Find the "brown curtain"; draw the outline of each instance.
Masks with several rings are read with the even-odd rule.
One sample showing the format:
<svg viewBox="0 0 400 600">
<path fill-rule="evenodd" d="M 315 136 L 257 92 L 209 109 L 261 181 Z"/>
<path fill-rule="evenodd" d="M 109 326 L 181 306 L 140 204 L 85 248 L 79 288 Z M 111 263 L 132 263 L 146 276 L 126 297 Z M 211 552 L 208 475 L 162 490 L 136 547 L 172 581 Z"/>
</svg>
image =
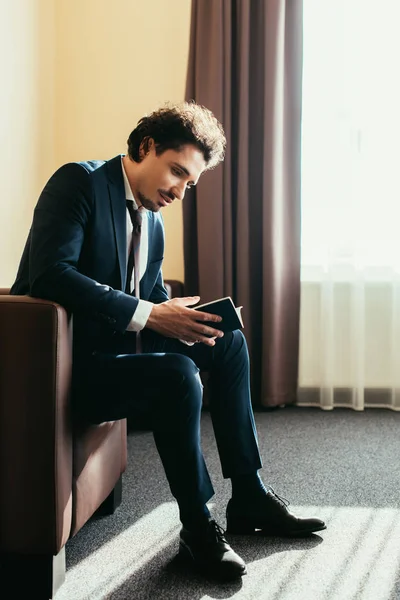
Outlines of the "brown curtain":
<svg viewBox="0 0 400 600">
<path fill-rule="evenodd" d="M 298 371 L 300 293 L 300 218 L 301 88 L 302 53 L 302 0 L 192 0 L 191 42 L 186 97 L 210 108 L 225 127 L 228 145 L 225 162 L 202 177 L 196 189 L 191 191 L 184 203 L 185 290 L 188 295 L 199 294 L 203 303 L 230 294 L 237 305 L 243 305 L 244 329 L 251 357 L 253 404 L 275 406 L 295 402 L 297 393 Z"/>
</svg>

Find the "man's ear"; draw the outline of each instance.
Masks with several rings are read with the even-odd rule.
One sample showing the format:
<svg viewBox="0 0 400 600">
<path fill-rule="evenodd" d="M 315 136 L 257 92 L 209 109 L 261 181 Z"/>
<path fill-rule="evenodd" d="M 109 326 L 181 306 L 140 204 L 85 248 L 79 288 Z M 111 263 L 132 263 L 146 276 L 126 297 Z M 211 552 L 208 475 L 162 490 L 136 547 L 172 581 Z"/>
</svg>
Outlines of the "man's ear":
<svg viewBox="0 0 400 600">
<path fill-rule="evenodd" d="M 143 160 L 145 157 L 154 146 L 154 139 L 148 136 L 144 138 L 143 138 L 139 148 L 139 154 L 140 160 Z"/>
</svg>

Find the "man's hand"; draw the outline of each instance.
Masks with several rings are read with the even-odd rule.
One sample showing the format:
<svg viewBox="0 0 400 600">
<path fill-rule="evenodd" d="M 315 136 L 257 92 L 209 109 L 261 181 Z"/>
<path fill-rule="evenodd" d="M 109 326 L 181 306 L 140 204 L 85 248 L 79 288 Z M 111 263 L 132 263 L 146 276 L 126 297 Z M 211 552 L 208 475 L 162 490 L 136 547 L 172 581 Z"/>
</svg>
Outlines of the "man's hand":
<svg viewBox="0 0 400 600">
<path fill-rule="evenodd" d="M 198 303 L 200 299 L 199 295 L 191 297 L 176 298 L 159 304 L 155 304 L 145 325 L 163 336 L 175 338 L 189 342 L 202 342 L 207 345 L 211 346 L 215 346 L 215 337 L 223 337 L 223 332 L 213 328 L 204 324 L 205 321 L 219 322 L 223 319 L 220 316 L 194 310 L 188 307 Z"/>
</svg>

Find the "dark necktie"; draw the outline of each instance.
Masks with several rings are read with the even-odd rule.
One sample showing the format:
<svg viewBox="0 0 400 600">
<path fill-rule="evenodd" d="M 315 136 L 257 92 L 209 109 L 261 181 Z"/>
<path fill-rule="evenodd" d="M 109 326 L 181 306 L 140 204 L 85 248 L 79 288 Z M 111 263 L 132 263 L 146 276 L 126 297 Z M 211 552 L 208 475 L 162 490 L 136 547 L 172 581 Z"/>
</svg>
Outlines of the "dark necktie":
<svg viewBox="0 0 400 600">
<path fill-rule="evenodd" d="M 131 286 L 132 272 L 134 269 L 134 289 L 136 298 L 140 298 L 140 242 L 141 234 L 142 216 L 141 211 L 145 210 L 142 207 L 136 210 L 134 209 L 132 201 L 126 200 L 126 205 L 130 215 L 133 229 L 132 234 L 132 238 L 128 261 L 126 286 L 125 291 L 127 294 L 131 294 Z M 140 330 L 136 336 L 136 352 L 137 354 L 141 353 L 141 347 Z"/>
<path fill-rule="evenodd" d="M 134 280 L 134 284 L 135 296 L 139 298 L 140 296 L 140 288 L 139 284 L 140 278 L 140 243 L 141 233 L 142 217 L 140 209 L 136 210 L 134 209 L 132 201 L 127 200 L 126 203 L 131 219 L 133 229 L 132 234 L 132 238 L 128 261 L 126 285 L 125 292 L 129 294 L 132 292 L 131 285 L 132 274 L 133 270 L 135 275 Z"/>
</svg>

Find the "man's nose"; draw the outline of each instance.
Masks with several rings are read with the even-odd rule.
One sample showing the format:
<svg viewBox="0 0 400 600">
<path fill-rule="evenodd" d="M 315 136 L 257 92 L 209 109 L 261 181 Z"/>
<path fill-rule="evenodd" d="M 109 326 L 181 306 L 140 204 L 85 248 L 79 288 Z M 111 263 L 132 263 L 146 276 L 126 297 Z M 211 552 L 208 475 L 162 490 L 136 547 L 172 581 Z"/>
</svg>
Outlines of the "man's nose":
<svg viewBox="0 0 400 600">
<path fill-rule="evenodd" d="M 184 182 L 181 183 L 183 184 L 175 186 L 172 191 L 176 199 L 183 200 L 185 194 L 186 188 L 186 183 Z"/>
</svg>

